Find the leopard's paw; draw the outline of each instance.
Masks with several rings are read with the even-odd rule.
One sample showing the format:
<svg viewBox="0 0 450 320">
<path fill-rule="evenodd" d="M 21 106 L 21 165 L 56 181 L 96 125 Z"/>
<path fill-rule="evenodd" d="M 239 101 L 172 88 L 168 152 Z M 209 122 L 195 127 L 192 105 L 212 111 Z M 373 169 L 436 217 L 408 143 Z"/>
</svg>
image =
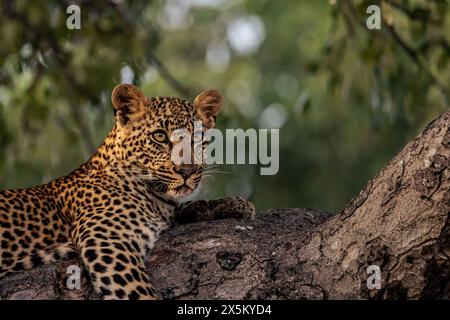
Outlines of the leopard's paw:
<svg viewBox="0 0 450 320">
<path fill-rule="evenodd" d="M 253 203 L 241 197 L 227 197 L 209 201 L 209 205 L 210 209 L 213 213 L 215 219 L 233 218 L 248 219 L 254 220 L 256 213 L 255 207 Z"/>
</svg>

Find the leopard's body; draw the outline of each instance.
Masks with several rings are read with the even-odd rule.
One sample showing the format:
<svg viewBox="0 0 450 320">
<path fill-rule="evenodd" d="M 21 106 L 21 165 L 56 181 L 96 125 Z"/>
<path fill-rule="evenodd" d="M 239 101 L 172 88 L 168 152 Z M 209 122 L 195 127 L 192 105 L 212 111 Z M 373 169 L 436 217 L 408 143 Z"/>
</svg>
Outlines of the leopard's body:
<svg viewBox="0 0 450 320">
<path fill-rule="evenodd" d="M 175 164 L 171 159 L 172 142 L 169 138 L 176 129 L 185 128 L 192 134 L 194 121 L 201 121 L 206 129 L 214 126 L 216 116 L 222 106 L 222 98 L 216 90 L 206 91 L 197 97 L 193 103 L 175 98 L 146 98 L 136 87 L 129 85 L 120 85 L 113 91 L 112 100 L 116 118 L 116 124 L 96 153 L 84 164 L 66 177 L 59 178 L 45 185 L 26 189 L 0 191 L 0 278 L 11 272 L 27 269 L 42 263 L 73 255 L 79 255 L 89 273 L 94 289 L 106 299 L 151 299 L 156 297 L 144 265 L 144 260 L 161 231 L 169 227 L 177 216 L 184 220 L 196 221 L 197 213 L 208 219 L 214 218 L 214 209 L 202 202 L 205 212 L 201 213 L 195 203 L 179 205 L 177 199 L 191 193 L 200 182 L 203 166 L 194 164 Z M 240 212 L 245 217 L 253 217 L 255 207 L 244 200 L 235 198 L 218 206 L 232 212 Z M 184 216 L 182 208 L 187 208 Z"/>
</svg>

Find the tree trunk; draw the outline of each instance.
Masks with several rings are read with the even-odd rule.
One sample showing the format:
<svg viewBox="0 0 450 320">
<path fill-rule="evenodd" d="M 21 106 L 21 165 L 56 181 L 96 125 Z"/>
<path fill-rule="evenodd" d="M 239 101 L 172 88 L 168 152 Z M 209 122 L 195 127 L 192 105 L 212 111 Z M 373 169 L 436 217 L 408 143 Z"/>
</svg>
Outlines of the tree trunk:
<svg viewBox="0 0 450 320">
<path fill-rule="evenodd" d="M 164 298 L 201 299 L 303 299 L 441 299 L 450 297 L 450 230 L 449 223 L 450 201 L 449 181 L 450 167 L 450 111 L 428 125 L 421 135 L 407 145 L 338 215 L 307 209 L 273 209 L 259 214 L 255 221 L 231 219 L 179 226 L 163 233 L 146 263 L 153 283 Z M 91 289 L 86 275 L 82 273 L 80 290 L 68 290 L 66 284 L 67 266 L 80 263 L 76 260 L 63 261 L 6 277 L 0 281 L 0 299 L 43 299 L 96 298 Z M 381 286 L 377 287 L 375 279 L 379 267 Z"/>
</svg>

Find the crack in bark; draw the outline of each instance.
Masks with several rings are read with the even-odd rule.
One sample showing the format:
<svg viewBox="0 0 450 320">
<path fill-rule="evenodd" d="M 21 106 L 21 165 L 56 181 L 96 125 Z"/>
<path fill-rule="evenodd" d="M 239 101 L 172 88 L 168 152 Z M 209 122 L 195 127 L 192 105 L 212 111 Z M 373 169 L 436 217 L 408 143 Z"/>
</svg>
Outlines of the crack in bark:
<svg viewBox="0 0 450 320">
<path fill-rule="evenodd" d="M 394 181 L 390 180 L 388 180 L 388 193 L 385 197 L 384 201 L 382 202 L 382 206 L 383 206 L 390 202 L 401 190 L 407 188 L 405 187 L 402 188 L 403 178 L 405 171 L 405 165 L 404 160 L 400 161 L 402 169 L 400 174 L 396 176 Z"/>
<path fill-rule="evenodd" d="M 373 186 L 373 182 L 371 179 L 357 197 L 353 198 L 347 206 L 341 213 L 341 221 L 344 221 L 348 219 L 358 208 L 362 206 L 370 194 Z"/>
</svg>

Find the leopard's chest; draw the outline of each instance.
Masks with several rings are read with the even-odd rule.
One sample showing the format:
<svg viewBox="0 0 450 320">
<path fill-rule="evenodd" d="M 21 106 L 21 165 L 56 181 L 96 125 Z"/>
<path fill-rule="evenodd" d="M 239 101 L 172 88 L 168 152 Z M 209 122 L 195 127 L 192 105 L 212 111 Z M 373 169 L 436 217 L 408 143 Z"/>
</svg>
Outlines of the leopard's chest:
<svg viewBox="0 0 450 320">
<path fill-rule="evenodd" d="M 142 252 L 145 256 L 153 246 L 156 240 L 159 238 L 160 232 L 170 227 L 172 217 L 174 213 L 174 206 L 170 205 L 152 197 L 149 197 L 139 205 L 139 209 L 136 213 L 136 217 L 130 217 L 130 224 L 136 226 L 134 234 L 139 240 Z"/>
<path fill-rule="evenodd" d="M 157 239 L 161 231 L 169 227 L 175 206 L 170 203 L 156 197 L 140 186 L 126 184 L 122 179 L 116 179 L 114 184 L 109 181 L 95 179 L 88 183 L 84 180 L 77 185 L 76 200 L 70 208 L 70 215 L 75 217 L 73 221 L 72 235 L 76 243 L 82 240 L 83 234 L 93 231 L 95 236 L 99 233 L 95 230 L 101 231 L 100 238 L 111 240 L 128 241 L 138 250 L 145 255 Z"/>
</svg>

